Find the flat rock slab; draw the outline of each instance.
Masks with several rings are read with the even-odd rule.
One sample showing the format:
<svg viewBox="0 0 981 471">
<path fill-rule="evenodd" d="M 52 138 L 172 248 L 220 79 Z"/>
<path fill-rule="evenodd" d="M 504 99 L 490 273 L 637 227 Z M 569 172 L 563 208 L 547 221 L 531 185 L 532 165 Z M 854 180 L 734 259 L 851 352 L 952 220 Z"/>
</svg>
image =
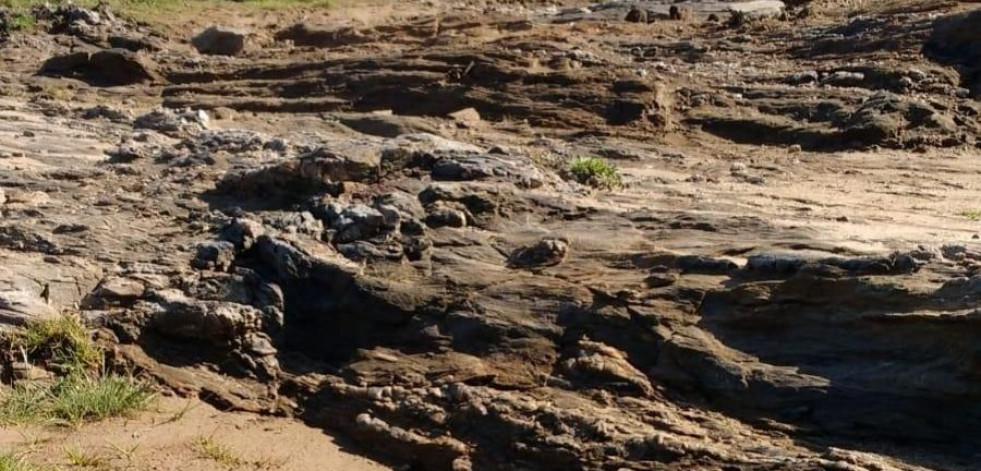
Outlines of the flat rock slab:
<svg viewBox="0 0 981 471">
<path fill-rule="evenodd" d="M 681 9 L 687 8 L 697 14 L 725 13 L 736 11 L 752 15 L 766 16 L 778 14 L 784 10 L 786 6 L 782 0 L 719 1 L 715 0 L 700 1 L 696 0 L 677 2 L 673 0 L 658 0 L 640 1 L 629 0 L 597 4 L 585 9 L 566 10 L 559 13 L 553 20 L 559 22 L 570 22 L 596 20 L 623 20 L 626 15 L 633 7 L 657 14 L 668 15 L 672 6 Z"/>
<path fill-rule="evenodd" d="M 111 149 L 111 145 L 90 129 L 80 129 L 80 126 L 70 127 L 64 119 L 56 117 L 46 117 L 20 106 L 6 106 L 10 103 L 0 99 L 0 170 L 8 171 L 15 167 L 23 169 L 36 169 L 69 168 L 89 165 L 105 160 L 105 151 Z"/>
</svg>

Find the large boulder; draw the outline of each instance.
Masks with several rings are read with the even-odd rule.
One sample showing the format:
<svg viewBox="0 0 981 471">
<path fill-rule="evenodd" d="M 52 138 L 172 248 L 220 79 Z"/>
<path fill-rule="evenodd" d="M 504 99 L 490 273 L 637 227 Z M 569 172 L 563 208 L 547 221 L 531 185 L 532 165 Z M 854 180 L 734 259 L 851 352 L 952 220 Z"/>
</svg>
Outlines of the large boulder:
<svg viewBox="0 0 981 471">
<path fill-rule="evenodd" d="M 194 37 L 191 41 L 193 46 L 202 54 L 217 55 L 236 56 L 243 52 L 248 34 L 243 31 L 223 27 L 211 26 Z"/>
</svg>

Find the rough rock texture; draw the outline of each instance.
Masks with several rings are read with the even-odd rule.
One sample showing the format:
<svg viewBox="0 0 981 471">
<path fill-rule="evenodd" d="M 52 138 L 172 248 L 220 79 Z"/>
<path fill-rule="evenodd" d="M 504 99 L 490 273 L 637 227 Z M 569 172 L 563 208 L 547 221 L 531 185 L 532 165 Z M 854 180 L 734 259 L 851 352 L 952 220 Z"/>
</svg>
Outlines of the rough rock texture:
<svg viewBox="0 0 981 471">
<path fill-rule="evenodd" d="M 560 6 L 416 2 L 420 15 L 374 11 L 348 23 L 340 11 L 282 31 L 264 45 L 231 58 L 145 47 L 127 35 L 140 31 L 100 10 L 49 7 L 39 33 L 5 43 L 0 112 L 0 324 L 15 324 L 64 311 L 78 311 L 110 346 L 115 363 L 147 374 L 177 394 L 199 396 L 225 408 L 280 414 L 324 428 L 408 470 L 977 471 L 981 412 L 977 341 L 981 277 L 977 198 L 979 106 L 963 89 L 961 71 L 929 52 L 943 17 L 958 13 L 946 2 L 799 2 L 784 14 L 782 2 L 679 2 L 655 0 L 640 3 L 648 22 L 625 21 L 631 2 Z M 33 75 L 38 65 L 25 59 L 43 49 L 85 64 L 111 37 L 157 63 L 163 80 L 106 91 L 96 81 Z M 591 189 L 563 179 L 572 160 L 598 156 L 626 183 L 616 189 Z M 723 24 L 707 15 L 773 8 L 777 12 Z M 296 21 L 270 13 L 253 19 L 266 32 Z"/>
<path fill-rule="evenodd" d="M 237 30 L 215 26 L 211 26 L 192 38 L 191 43 L 198 51 L 204 54 L 232 56 L 239 55 L 244 50 L 247 36 L 247 33 Z"/>
<path fill-rule="evenodd" d="M 962 67 L 961 75 L 964 86 L 970 89 L 975 96 L 981 95 L 981 69 L 976 65 L 981 57 L 981 11 L 971 11 L 937 19 L 930 40 L 925 44 L 924 51 L 939 61 L 946 63 L 958 64 Z"/>
<path fill-rule="evenodd" d="M 109 85 L 129 85 L 155 81 L 160 79 L 159 75 L 155 72 L 153 64 L 145 57 L 126 49 L 108 49 L 91 53 L 79 52 L 56 56 L 49 59 L 42 65 L 40 73 L 58 76 L 75 77 L 98 84 Z"/>
</svg>

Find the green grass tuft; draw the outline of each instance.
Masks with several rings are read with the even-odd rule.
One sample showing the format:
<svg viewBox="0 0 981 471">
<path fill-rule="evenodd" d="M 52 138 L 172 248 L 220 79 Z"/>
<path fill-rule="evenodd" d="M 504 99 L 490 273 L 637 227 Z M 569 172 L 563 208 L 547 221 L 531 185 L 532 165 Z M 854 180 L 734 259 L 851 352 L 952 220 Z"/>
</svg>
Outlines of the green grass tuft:
<svg viewBox="0 0 981 471">
<path fill-rule="evenodd" d="M 972 209 L 968 210 L 964 210 L 957 214 L 968 219 L 972 221 L 981 221 L 981 209 Z"/>
<path fill-rule="evenodd" d="M 239 468 L 245 462 L 234 451 L 216 440 L 211 436 L 203 436 L 197 438 L 193 444 L 193 448 L 200 458 L 208 459 L 229 468 Z"/>
<path fill-rule="evenodd" d="M 99 421 L 118 416 L 128 416 L 135 412 L 145 410 L 155 396 L 149 385 L 128 376 L 106 375 L 95 379 L 72 377 L 61 381 L 52 388 L 50 414 L 55 421 L 76 425 L 86 422 Z"/>
<path fill-rule="evenodd" d="M 156 396 L 149 385 L 130 377 L 110 374 L 96 377 L 74 374 L 47 385 L 17 386 L 0 399 L 0 424 L 43 423 L 61 425 L 78 426 L 87 422 L 95 422 L 118 416 L 127 416 L 146 409 Z"/>
<path fill-rule="evenodd" d="M 37 471 L 36 467 L 32 466 L 16 455 L 8 453 L 0 453 L 0 471 Z"/>
<path fill-rule="evenodd" d="M 48 388 L 38 385 L 16 386 L 4 392 L 0 401 L 0 425 L 7 425 L 42 422 L 48 415 L 45 405 L 49 398 L 50 392 Z"/>
<path fill-rule="evenodd" d="M 610 189 L 620 188 L 623 184 L 622 179 L 618 167 L 598 157 L 582 157 L 574 160 L 571 164 L 569 169 L 569 173 L 578 183 L 589 185 L 597 188 Z"/>
<path fill-rule="evenodd" d="M 33 29 L 36 25 L 36 21 L 32 15 L 24 13 L 14 13 L 11 17 L 8 26 L 13 31 L 23 31 Z"/>
<path fill-rule="evenodd" d="M 73 466 L 78 467 L 99 468 L 103 468 L 107 466 L 108 462 L 105 457 L 98 454 L 86 452 L 86 451 L 78 447 L 65 448 L 66 457 L 69 463 Z"/>
<path fill-rule="evenodd" d="M 14 349 L 23 349 L 29 357 L 46 363 L 49 368 L 66 372 L 80 371 L 100 367 L 102 360 L 102 354 L 92 341 L 86 328 L 78 317 L 62 316 L 56 318 L 40 320 L 28 324 L 25 329 L 14 334 L 11 340 Z"/>
</svg>

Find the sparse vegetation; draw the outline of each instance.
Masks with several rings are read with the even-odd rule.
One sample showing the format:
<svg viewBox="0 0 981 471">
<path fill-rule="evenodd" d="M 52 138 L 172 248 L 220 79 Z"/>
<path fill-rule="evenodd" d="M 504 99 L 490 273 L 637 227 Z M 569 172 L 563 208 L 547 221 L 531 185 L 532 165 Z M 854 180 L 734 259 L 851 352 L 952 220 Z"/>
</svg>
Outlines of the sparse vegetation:
<svg viewBox="0 0 981 471">
<path fill-rule="evenodd" d="M 37 471 L 37 468 L 29 464 L 20 457 L 14 454 L 8 453 L 0 453 L 0 471 Z"/>
<path fill-rule="evenodd" d="M 107 449 L 114 453 L 116 458 L 120 459 L 124 459 L 128 462 L 132 462 L 136 455 L 136 453 L 139 448 L 140 444 L 136 443 L 129 446 L 122 446 L 113 442 L 108 442 Z"/>
<path fill-rule="evenodd" d="M 184 406 L 180 409 L 174 412 L 168 419 L 163 422 L 164 424 L 169 423 L 177 422 L 181 420 L 185 417 L 187 413 L 194 409 L 198 405 L 192 401 L 187 401 Z"/>
<path fill-rule="evenodd" d="M 128 376 L 122 376 L 110 374 L 95 377 L 79 374 L 74 374 L 47 385 L 17 386 L 7 393 L 0 401 L 0 424 L 44 423 L 77 426 L 87 422 L 98 421 L 117 416 L 123 416 L 146 409 L 155 395 L 148 385 Z"/>
<path fill-rule="evenodd" d="M 30 324 L 24 329 L 15 333 L 11 339 L 13 349 L 22 349 L 29 357 L 45 363 L 47 367 L 56 371 L 68 373 L 93 369 L 101 367 L 102 354 L 89 337 L 88 331 L 79 319 L 71 316 L 61 316 L 56 318 L 40 320 Z"/>
<path fill-rule="evenodd" d="M 622 178 L 618 167 L 598 157 L 582 157 L 574 160 L 569 167 L 569 173 L 574 179 L 580 183 L 592 186 L 597 188 L 614 189 L 623 186 Z"/>
<path fill-rule="evenodd" d="M 244 462 L 234 451 L 219 442 L 212 436 L 202 436 L 194 441 L 193 447 L 198 456 L 204 459 L 208 459 L 229 468 L 237 468 L 242 466 Z"/>
<path fill-rule="evenodd" d="M 286 460 L 282 459 L 266 458 L 255 460 L 246 459 L 237 454 L 234 450 L 218 441 L 212 436 L 200 436 L 192 444 L 193 449 L 199 458 L 211 460 L 228 469 L 241 469 L 268 470 L 280 469 L 286 464 Z"/>
<path fill-rule="evenodd" d="M 109 374 L 94 379 L 74 377 L 62 381 L 53 387 L 50 415 L 53 419 L 75 425 L 90 421 L 98 421 L 117 416 L 123 416 L 146 409 L 154 395 L 148 385 L 131 377 Z"/>
<path fill-rule="evenodd" d="M 78 447 L 73 447 L 65 449 L 67 460 L 71 465 L 76 467 L 99 468 L 105 467 L 107 464 L 107 460 L 102 456 L 98 454 L 88 452 Z"/>
<path fill-rule="evenodd" d="M 103 354 L 91 339 L 84 325 L 77 318 L 66 316 L 61 318 L 38 321 L 10 335 L 6 341 L 13 352 L 20 352 L 31 362 L 40 363 L 61 375 L 58 379 L 46 382 L 18 384 L 0 395 L 0 424 L 46 423 L 77 426 L 85 422 L 97 421 L 116 416 L 126 415 L 146 408 L 154 397 L 150 386 L 132 377 L 102 372 Z"/>
<path fill-rule="evenodd" d="M 14 31 L 20 31 L 32 29 L 36 24 L 34 17 L 32 15 L 24 13 L 16 13 L 11 16 L 8 27 Z"/>
<path fill-rule="evenodd" d="M 968 210 L 960 211 L 959 215 L 968 219 L 972 221 L 981 221 L 981 209 L 970 209 Z"/>
</svg>

